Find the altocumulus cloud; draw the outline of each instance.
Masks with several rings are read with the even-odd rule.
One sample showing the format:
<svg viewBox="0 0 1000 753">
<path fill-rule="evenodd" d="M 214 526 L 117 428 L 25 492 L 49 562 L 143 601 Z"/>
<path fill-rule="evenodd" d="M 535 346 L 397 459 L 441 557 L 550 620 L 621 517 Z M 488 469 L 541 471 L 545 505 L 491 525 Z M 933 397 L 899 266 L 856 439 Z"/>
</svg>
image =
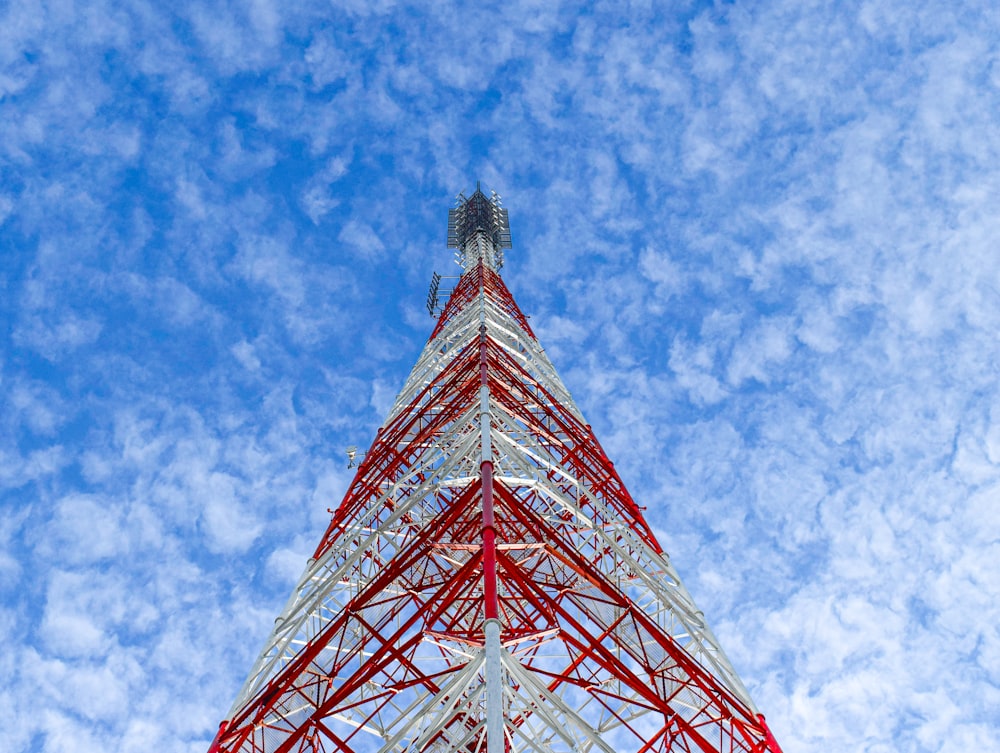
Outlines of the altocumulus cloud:
<svg viewBox="0 0 1000 753">
<path fill-rule="evenodd" d="M 431 270 L 445 271 L 444 216 L 454 194 L 479 180 L 507 197 L 515 239 L 504 274 L 571 388 L 787 750 L 962 751 L 996 747 L 1000 698 L 1000 397 L 996 333 L 1000 328 L 997 195 L 1000 184 L 1000 20 L 988 2 L 691 3 L 661 11 L 654 4 L 452 3 L 201 2 L 182 7 L 93 0 L 76 4 L 9 2 L 0 21 L 0 343 L 0 478 L 5 510 L 0 523 L 0 720 L 12 751 L 204 750 L 349 478 L 341 448 L 368 443 L 432 325 L 417 315 Z"/>
</svg>

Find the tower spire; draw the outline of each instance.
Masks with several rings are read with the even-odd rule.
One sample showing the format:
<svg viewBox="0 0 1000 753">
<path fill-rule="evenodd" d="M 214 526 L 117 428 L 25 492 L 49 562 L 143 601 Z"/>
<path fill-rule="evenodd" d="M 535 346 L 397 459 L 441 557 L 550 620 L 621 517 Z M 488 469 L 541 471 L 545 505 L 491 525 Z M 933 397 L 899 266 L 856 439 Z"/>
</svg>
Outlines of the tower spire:
<svg viewBox="0 0 1000 753">
<path fill-rule="evenodd" d="M 449 213 L 449 244 L 459 249 L 464 270 L 433 331 L 275 626 L 210 750 L 261 753 L 402 753 L 406 751 L 481 753 L 668 753 L 781 753 L 777 743 L 631 496 L 554 369 L 498 272 L 497 253 L 510 245 L 506 211 L 478 190 Z"/>
<path fill-rule="evenodd" d="M 488 197 L 481 191 L 479 181 L 473 195 L 467 198 L 461 193 L 457 198 L 456 207 L 448 212 L 448 247 L 457 249 L 458 262 L 467 273 L 481 262 L 490 269 L 498 273 L 503 265 L 503 249 L 512 248 L 507 210 L 501 207 L 500 196 L 494 192 Z"/>
</svg>

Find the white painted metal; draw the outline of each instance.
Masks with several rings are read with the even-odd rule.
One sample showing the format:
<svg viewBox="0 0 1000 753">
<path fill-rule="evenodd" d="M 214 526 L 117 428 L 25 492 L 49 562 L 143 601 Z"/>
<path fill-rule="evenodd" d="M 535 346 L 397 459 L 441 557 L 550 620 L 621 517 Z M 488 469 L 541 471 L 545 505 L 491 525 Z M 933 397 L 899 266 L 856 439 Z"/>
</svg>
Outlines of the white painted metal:
<svg viewBox="0 0 1000 753">
<path fill-rule="evenodd" d="M 501 655 L 503 651 L 500 641 L 500 620 L 490 619 L 485 622 L 485 646 L 487 753 L 504 753 L 505 725 L 503 707 L 503 697 L 504 675 Z"/>
</svg>

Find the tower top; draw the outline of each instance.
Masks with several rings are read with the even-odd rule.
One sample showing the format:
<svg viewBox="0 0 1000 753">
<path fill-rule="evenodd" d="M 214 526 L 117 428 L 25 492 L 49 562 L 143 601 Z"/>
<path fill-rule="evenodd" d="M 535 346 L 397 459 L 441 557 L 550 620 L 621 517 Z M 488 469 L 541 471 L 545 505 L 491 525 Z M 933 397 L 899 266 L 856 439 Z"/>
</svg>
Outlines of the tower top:
<svg viewBox="0 0 1000 753">
<path fill-rule="evenodd" d="M 448 211 L 448 247 L 457 249 L 458 262 L 465 272 L 476 267 L 480 259 L 485 266 L 497 272 L 503 267 L 503 249 L 512 247 L 507 209 L 502 208 L 499 195 L 493 191 L 487 197 L 482 191 L 478 181 L 476 190 L 469 198 L 460 192 L 455 208 Z"/>
</svg>

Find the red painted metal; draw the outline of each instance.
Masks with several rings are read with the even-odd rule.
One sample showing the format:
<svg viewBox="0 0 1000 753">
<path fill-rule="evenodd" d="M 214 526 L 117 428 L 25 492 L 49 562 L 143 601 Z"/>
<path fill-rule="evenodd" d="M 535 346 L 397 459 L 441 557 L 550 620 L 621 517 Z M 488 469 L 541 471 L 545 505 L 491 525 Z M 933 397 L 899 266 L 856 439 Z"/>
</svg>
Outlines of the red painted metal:
<svg viewBox="0 0 1000 753">
<path fill-rule="evenodd" d="M 505 730 L 508 751 L 528 749 L 527 740 L 547 751 L 601 747 L 590 737 L 567 742 L 584 720 L 598 737 L 607 735 L 607 752 L 782 753 L 763 718 L 703 644 L 710 638 L 691 634 L 694 617 L 650 527 L 593 432 L 565 397 L 524 317 L 498 273 L 480 263 L 465 272 L 446 305 L 425 350 L 439 365 L 412 376 L 402 394 L 409 396 L 382 426 L 314 553 L 308 572 L 261 659 L 261 673 L 222 725 L 209 753 L 361 752 L 372 750 L 371 731 L 389 742 L 384 750 L 482 751 L 485 739 L 482 696 L 475 679 L 487 619 L 499 619 L 506 660 L 534 679 L 531 688 L 506 675 Z M 651 584 L 659 583 L 675 604 L 648 602 Z M 482 388 L 488 393 L 490 427 L 481 413 Z M 482 451 L 482 432 L 493 431 L 492 451 Z M 489 326 L 480 325 L 475 311 L 488 311 Z M 539 704 L 551 704 L 550 717 L 542 715 Z M 281 631 L 296 620 L 287 640 Z"/>
<path fill-rule="evenodd" d="M 783 753 L 783 752 L 768 726 L 763 714 L 758 714 L 757 718 L 762 728 L 764 729 L 767 746 L 767 750 L 771 753 Z"/>
<path fill-rule="evenodd" d="M 497 619 L 499 615 L 497 579 L 497 558 L 493 495 L 494 491 L 492 460 L 483 458 L 480 469 L 482 492 L 482 535 L 483 547 L 484 609 L 486 619 Z M 484 326 L 480 334 L 479 355 L 480 377 L 480 389 L 489 388 L 487 335 Z M 483 268 L 481 263 L 479 267 L 481 273 Z"/>
<path fill-rule="evenodd" d="M 483 461 L 481 466 L 482 502 L 482 526 L 484 585 L 484 607 L 486 619 L 495 619 L 499 617 L 497 578 L 497 557 L 493 502 L 493 464 L 489 461 Z"/>
<path fill-rule="evenodd" d="M 212 741 L 208 750 L 208 753 L 218 753 L 220 745 L 220 740 L 225 733 L 229 725 L 229 720 L 223 720 L 219 725 L 218 731 Z"/>
</svg>

